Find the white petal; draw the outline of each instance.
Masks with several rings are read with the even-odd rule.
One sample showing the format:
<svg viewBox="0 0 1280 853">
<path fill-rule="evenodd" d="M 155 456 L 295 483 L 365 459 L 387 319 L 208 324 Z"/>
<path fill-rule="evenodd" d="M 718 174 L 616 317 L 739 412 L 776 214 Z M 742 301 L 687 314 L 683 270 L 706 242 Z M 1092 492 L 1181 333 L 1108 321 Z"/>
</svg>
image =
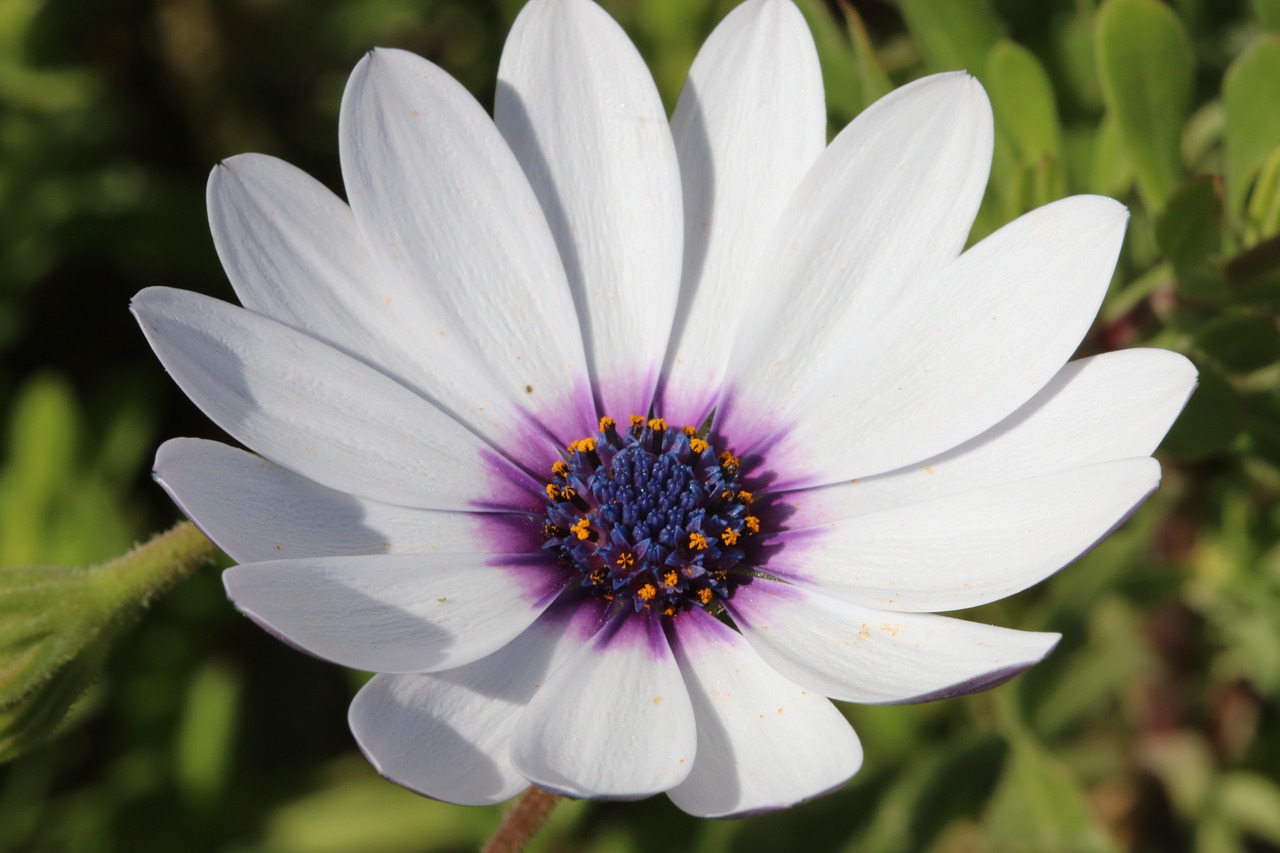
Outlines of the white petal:
<svg viewBox="0 0 1280 853">
<path fill-rule="evenodd" d="M 840 712 L 822 695 L 802 689 L 770 667 L 738 633 L 696 608 L 676 620 L 674 650 L 690 694 L 697 723 L 697 757 L 689 777 L 667 793 L 680 809 L 700 817 L 726 817 L 790 806 L 833 789 L 855 774 L 862 763 L 862 748 L 855 733 Z"/>
<path fill-rule="evenodd" d="M 501 57 L 494 118 L 528 177 L 555 237 L 579 314 L 588 361 L 603 411 L 619 418 L 648 411 L 669 334 L 679 286 L 682 236 L 680 175 L 665 110 L 645 64 L 623 30 L 591 0 L 533 0 L 517 17 Z"/>
<path fill-rule="evenodd" d="M 185 393 L 220 427 L 267 458 L 324 485 L 376 500 L 425 508 L 472 509 L 482 503 L 510 501 L 507 506 L 526 506 L 539 484 L 514 469 L 464 427 L 397 382 L 312 337 L 244 309 L 195 293 L 155 287 L 140 291 L 130 306 L 158 357 Z"/>
<path fill-rule="evenodd" d="M 512 760 L 516 770 L 541 787 L 573 796 L 636 799 L 667 790 L 682 782 L 694 765 L 696 740 L 693 710 L 680 671 L 657 619 L 644 614 L 622 613 L 563 665 L 544 685 L 521 718 L 513 741 Z"/>
<path fill-rule="evenodd" d="M 738 589 L 726 605 L 741 631 L 771 666 L 801 685 L 837 699 L 867 704 L 931 701 L 997 686 L 1040 661 L 1059 642 L 1059 634 L 1023 632 L 930 614 L 888 612 L 841 601 L 795 586 L 759 579 Z"/>
<path fill-rule="evenodd" d="M 700 424 L 715 402 L 741 317 L 759 304 L 771 282 L 755 275 L 765 242 L 800 181 L 826 145 L 826 115 L 821 72 L 812 37 L 801 13 L 790 1 L 750 0 L 736 7 L 715 29 L 696 57 L 670 123 L 679 157 L 684 204 L 684 267 L 679 309 L 667 363 L 661 414 L 675 422 Z"/>
<path fill-rule="evenodd" d="M 1036 396 L 995 426 L 962 445 L 914 466 L 885 474 L 788 493 L 780 499 L 786 503 L 791 527 L 810 526 L 832 520 L 1106 461 L 1151 455 L 1167 432 L 1196 385 L 1196 369 L 1184 356 L 1164 350 L 1136 349 L 1105 353 L 1066 364 Z"/>
<path fill-rule="evenodd" d="M 187 516 L 226 553 L 240 563 L 292 558 L 390 553 L 536 553 L 541 541 L 541 525 L 534 516 L 519 514 L 448 512 L 402 507 L 365 499 L 320 485 L 256 455 L 217 442 L 180 437 L 164 443 L 157 452 L 154 476 Z"/>
<path fill-rule="evenodd" d="M 454 360 L 485 364 L 497 388 L 543 416 L 557 436 L 578 436 L 595 423 L 574 307 L 555 244 L 537 200 L 515 158 L 482 108 L 462 86 L 428 61 L 399 50 L 376 50 L 366 55 L 353 71 L 343 98 L 340 120 L 340 150 L 344 179 L 353 212 L 378 267 L 389 282 L 398 282 L 404 292 L 417 294 L 419 332 L 455 352 Z"/>
<path fill-rule="evenodd" d="M 530 784 L 510 763 L 510 743 L 521 713 L 546 678 L 595 633 L 602 615 L 601 607 L 576 603 L 555 605 L 522 634 L 497 652 L 464 667 L 433 674 L 377 675 L 357 694 L 349 710 L 349 724 L 363 752 L 382 775 L 401 785 L 429 797 L 465 805 L 483 805 L 505 801 Z"/>
<path fill-rule="evenodd" d="M 486 383 L 484 364 L 434 335 L 424 335 L 421 296 L 401 281 L 385 279 L 372 259 L 350 209 L 338 197 L 302 171 L 276 158 L 250 154 L 231 158 L 213 170 L 207 187 L 210 225 L 221 260 L 242 305 L 329 343 L 403 382 L 492 440 L 511 440 L 505 431 L 514 420 L 509 400 Z"/>
<path fill-rule="evenodd" d="M 769 574 L 811 584 L 831 595 L 866 606 L 895 611 L 948 611 L 975 606 L 1019 592 L 1062 568 L 1110 534 L 1159 485 L 1160 465 L 1146 457 L 1098 464 L 828 522 L 820 526 L 792 530 L 772 538 L 764 547 L 772 553 L 765 568 Z"/>
<path fill-rule="evenodd" d="M 977 81 L 960 71 L 925 78 L 896 90 L 868 108 L 840 133 L 804 178 L 765 247 L 758 270 L 762 299 L 748 306 L 750 316 L 741 327 L 733 353 L 728 384 L 751 398 L 752 407 L 716 415 L 731 418 L 735 432 L 754 434 L 788 414 L 834 362 L 855 342 L 871 335 L 900 303 L 926 293 L 930 278 L 961 252 L 983 194 L 991 158 L 993 127 L 989 102 Z"/>
<path fill-rule="evenodd" d="M 976 245 L 905 302 L 832 366 L 825 378 L 767 444 L 770 463 L 783 473 L 775 489 L 791 484 L 822 484 L 889 471 L 951 449 L 998 423 L 1040 391 L 1059 371 L 1088 330 L 1108 286 L 1123 237 L 1127 213 L 1117 201 L 1095 196 L 1078 196 L 1053 203 L 1026 214 Z"/>
<path fill-rule="evenodd" d="M 282 560 L 232 567 L 223 573 L 224 587 L 238 609 L 265 628 L 306 653 L 349 667 L 383 673 L 431 672 L 463 666 L 496 651 L 529 626 L 550 605 L 566 583 L 566 575 L 553 564 L 521 557 L 473 554 L 383 555 Z"/>
</svg>

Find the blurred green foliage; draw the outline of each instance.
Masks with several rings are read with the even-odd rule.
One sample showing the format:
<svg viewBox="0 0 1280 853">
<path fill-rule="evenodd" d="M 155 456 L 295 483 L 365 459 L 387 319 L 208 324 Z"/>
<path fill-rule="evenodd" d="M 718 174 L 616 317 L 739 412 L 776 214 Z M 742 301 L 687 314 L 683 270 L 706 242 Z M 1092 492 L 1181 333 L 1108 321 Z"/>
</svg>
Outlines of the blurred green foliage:
<svg viewBox="0 0 1280 853">
<path fill-rule="evenodd" d="M 1180 350 L 1201 367 L 1201 387 L 1164 447 L 1165 487 L 1119 534 L 1041 588 L 970 615 L 1017 627 L 1064 632 L 1064 642 L 1044 665 L 992 693 L 916 707 L 846 709 L 867 746 L 867 766 L 843 791 L 786 812 L 734 822 L 693 821 L 661 798 L 634 804 L 573 803 L 560 809 L 537 845 L 542 850 L 1175 851 L 1251 851 L 1280 848 L 1280 173 L 1280 3 L 1275 0 L 835 0 L 799 0 L 820 47 L 833 133 L 888 88 L 928 72 L 967 67 L 992 97 L 998 133 L 992 179 L 973 239 L 1036 206 L 1070 193 L 1101 192 L 1127 202 L 1133 219 L 1110 295 L 1081 353 L 1145 344 Z M 0 0 L 0 430 L 0 565 L 93 565 L 177 517 L 146 476 L 150 450 L 162 435 L 217 435 L 163 376 L 125 312 L 128 296 L 146 284 L 172 284 L 229 298 L 203 219 L 203 177 L 217 159 L 247 150 L 284 156 L 337 188 L 337 107 L 347 71 L 371 45 L 404 47 L 434 59 L 489 103 L 502 42 L 519 0 Z M 233 614 L 212 571 L 179 587 L 113 649 L 106 671 L 57 742 L 0 769 L 0 851 L 404 851 L 470 849 L 488 834 L 502 810 L 460 808 L 421 799 L 380 780 L 354 751 L 343 721 L 357 678 L 290 651 Z M 644 53 L 670 106 L 697 48 L 733 0 L 613 0 L 605 3 Z"/>
</svg>

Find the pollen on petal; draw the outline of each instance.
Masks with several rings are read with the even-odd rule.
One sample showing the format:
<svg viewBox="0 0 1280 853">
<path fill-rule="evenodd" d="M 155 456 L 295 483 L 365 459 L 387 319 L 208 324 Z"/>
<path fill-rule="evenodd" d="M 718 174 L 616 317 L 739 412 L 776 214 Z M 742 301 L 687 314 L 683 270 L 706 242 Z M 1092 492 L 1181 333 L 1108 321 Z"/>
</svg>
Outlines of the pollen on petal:
<svg viewBox="0 0 1280 853">
<path fill-rule="evenodd" d="M 709 546 L 705 537 L 701 532 L 696 531 L 689 534 L 689 548 L 697 550 L 704 550 Z"/>
<path fill-rule="evenodd" d="M 657 595 L 657 588 L 652 584 L 645 584 L 636 591 L 637 597 L 646 602 L 651 600 Z"/>
</svg>

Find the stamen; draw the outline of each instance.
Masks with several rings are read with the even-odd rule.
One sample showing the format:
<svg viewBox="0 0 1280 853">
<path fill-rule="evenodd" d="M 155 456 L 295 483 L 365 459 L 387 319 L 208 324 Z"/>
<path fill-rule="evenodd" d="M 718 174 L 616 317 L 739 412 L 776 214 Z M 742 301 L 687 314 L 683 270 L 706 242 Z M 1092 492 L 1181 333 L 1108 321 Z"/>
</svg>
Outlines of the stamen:
<svg viewBox="0 0 1280 853">
<path fill-rule="evenodd" d="M 755 558 L 743 536 L 760 531 L 760 518 L 745 515 L 752 498 L 739 481 L 740 459 L 727 451 L 718 455 L 710 439 L 687 425 L 675 431 L 662 417 L 629 416 L 630 430 L 619 434 L 617 422 L 609 416 L 598 419 L 599 433 L 569 442 L 566 455 L 550 463 L 553 479 L 545 487 L 548 503 L 544 520 L 544 548 L 556 552 L 561 563 L 574 573 L 580 589 L 615 606 L 675 616 L 694 607 L 710 609 L 752 580 L 752 572 L 736 571 L 739 562 Z"/>
</svg>

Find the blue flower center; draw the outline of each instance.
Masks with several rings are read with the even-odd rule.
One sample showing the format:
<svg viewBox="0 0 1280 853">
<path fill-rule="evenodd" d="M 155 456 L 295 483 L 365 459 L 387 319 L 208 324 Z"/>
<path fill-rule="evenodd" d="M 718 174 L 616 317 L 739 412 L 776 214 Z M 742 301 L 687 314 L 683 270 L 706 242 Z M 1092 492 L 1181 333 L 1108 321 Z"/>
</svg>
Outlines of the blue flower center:
<svg viewBox="0 0 1280 853">
<path fill-rule="evenodd" d="M 555 550 L 589 593 L 638 610 L 652 609 L 670 616 L 694 606 L 713 611 L 752 575 L 743 564 L 745 544 L 760 531 L 760 520 L 749 512 L 753 496 L 741 488 L 740 460 L 728 452 L 718 453 L 693 427 L 670 431 L 663 419 L 632 416 L 629 429 L 621 432 L 612 418 L 601 418 L 598 435 L 570 443 L 564 458 L 552 465 L 552 480 L 548 483 L 544 549 Z"/>
</svg>

